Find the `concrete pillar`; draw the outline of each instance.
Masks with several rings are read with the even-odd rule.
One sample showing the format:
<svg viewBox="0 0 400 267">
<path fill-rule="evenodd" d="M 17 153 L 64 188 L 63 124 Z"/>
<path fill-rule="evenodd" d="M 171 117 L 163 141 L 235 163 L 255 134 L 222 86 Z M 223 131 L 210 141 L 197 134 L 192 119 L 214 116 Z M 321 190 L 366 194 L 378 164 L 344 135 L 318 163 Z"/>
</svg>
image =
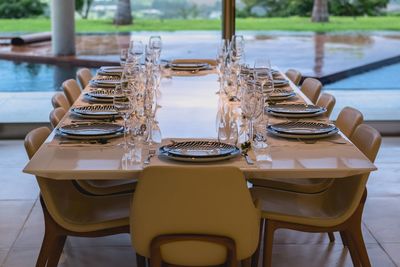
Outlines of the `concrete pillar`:
<svg viewBox="0 0 400 267">
<path fill-rule="evenodd" d="M 54 55 L 58 56 L 75 55 L 75 22 L 74 18 L 75 10 L 75 0 L 51 0 L 51 9 L 52 49 Z"/>
<path fill-rule="evenodd" d="M 235 1 L 237 0 L 223 0 L 222 3 L 222 38 L 230 40 L 231 38 L 235 33 Z"/>
</svg>

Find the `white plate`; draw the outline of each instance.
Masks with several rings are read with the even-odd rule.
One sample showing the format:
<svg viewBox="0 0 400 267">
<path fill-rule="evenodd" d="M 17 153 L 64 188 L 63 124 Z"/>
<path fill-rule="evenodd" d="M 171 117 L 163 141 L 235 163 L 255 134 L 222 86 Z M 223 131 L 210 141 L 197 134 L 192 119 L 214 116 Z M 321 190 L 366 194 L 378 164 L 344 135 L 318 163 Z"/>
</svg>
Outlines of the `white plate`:
<svg viewBox="0 0 400 267">
<path fill-rule="evenodd" d="M 332 131 L 336 129 L 336 126 L 332 124 L 319 122 L 309 121 L 288 121 L 290 122 L 286 122 L 274 124 L 269 126 L 272 129 L 276 131 L 281 133 L 302 135 L 325 134 Z"/>
<path fill-rule="evenodd" d="M 84 99 L 85 99 L 90 102 L 97 103 L 113 103 L 113 98 L 99 98 L 88 95 L 88 93 L 85 93 L 84 95 Z"/>
</svg>

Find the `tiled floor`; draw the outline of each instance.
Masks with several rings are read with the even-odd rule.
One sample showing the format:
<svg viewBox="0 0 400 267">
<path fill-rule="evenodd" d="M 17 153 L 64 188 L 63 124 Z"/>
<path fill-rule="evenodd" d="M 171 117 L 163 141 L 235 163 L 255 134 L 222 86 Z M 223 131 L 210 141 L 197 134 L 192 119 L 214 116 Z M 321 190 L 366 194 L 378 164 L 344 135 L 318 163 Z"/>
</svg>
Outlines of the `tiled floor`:
<svg viewBox="0 0 400 267">
<path fill-rule="evenodd" d="M 22 141 L 0 141 L 0 267 L 25 267 L 34 266 L 43 236 L 43 221 L 40 206 L 37 200 L 38 188 L 32 176 L 20 172 L 27 160 L 23 147 Z M 400 138 L 384 138 L 383 146 L 377 160 L 379 170 L 371 175 L 368 185 L 369 194 L 364 215 L 363 231 L 372 266 L 383 267 L 391 267 L 400 266 L 400 165 Z M 348 251 L 341 246 L 339 235 L 335 244 L 329 244 L 326 235 L 301 233 L 287 230 L 278 230 L 275 237 L 275 243 L 273 253 L 273 266 L 320 267 L 324 266 L 346 267 L 352 265 Z M 83 238 L 68 238 L 59 266 L 68 267 L 94 266 L 98 267 L 107 266 L 135 266 L 135 256 L 130 244 L 129 235 L 119 235 L 111 237 L 91 239 Z"/>
</svg>

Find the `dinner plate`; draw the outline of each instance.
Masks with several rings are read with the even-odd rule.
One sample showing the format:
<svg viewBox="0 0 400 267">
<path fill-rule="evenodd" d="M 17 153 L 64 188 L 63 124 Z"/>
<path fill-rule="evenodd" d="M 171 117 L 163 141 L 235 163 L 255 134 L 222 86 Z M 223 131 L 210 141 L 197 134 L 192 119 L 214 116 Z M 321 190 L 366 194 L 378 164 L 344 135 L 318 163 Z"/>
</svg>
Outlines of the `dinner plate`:
<svg viewBox="0 0 400 267">
<path fill-rule="evenodd" d="M 277 105 L 272 105 L 267 108 L 267 111 L 271 111 L 275 113 L 290 114 L 306 114 L 315 113 L 320 111 L 324 109 L 323 107 L 315 106 L 316 105 L 298 104 L 275 104 Z"/>
<path fill-rule="evenodd" d="M 246 74 L 244 75 L 248 74 L 246 75 L 250 74 L 253 74 L 255 69 L 253 68 L 242 68 L 240 72 L 242 73 L 240 74 Z M 278 70 L 272 69 L 272 74 L 274 75 L 278 75 L 281 73 Z"/>
<path fill-rule="evenodd" d="M 76 124 L 70 124 L 59 127 L 58 130 L 61 133 L 65 135 L 72 136 L 84 136 L 88 137 L 108 135 L 112 135 L 114 134 L 123 132 L 124 128 L 123 126 L 117 124 L 107 123 L 78 123 Z"/>
<path fill-rule="evenodd" d="M 207 63 L 171 63 L 171 65 L 170 65 L 172 70 L 181 71 L 189 71 L 204 70 L 209 69 L 210 65 Z"/>
<path fill-rule="evenodd" d="M 103 104 L 109 103 L 107 104 L 113 103 L 113 98 L 99 98 L 88 95 L 88 93 L 85 93 L 84 95 L 84 99 L 85 99 L 91 103 L 105 103 Z"/>
<path fill-rule="evenodd" d="M 290 98 L 296 96 L 296 94 L 293 90 L 283 89 L 275 89 L 273 92 L 269 93 L 268 94 L 268 100 L 276 101 L 279 100 L 285 100 Z"/>
<path fill-rule="evenodd" d="M 231 145 L 214 141 L 186 141 L 182 142 L 175 142 L 172 144 L 164 146 L 159 149 L 161 154 L 166 156 L 172 159 L 184 161 L 195 162 L 204 162 L 211 161 L 222 160 L 236 156 L 241 151 L 235 146 Z"/>
<path fill-rule="evenodd" d="M 291 118 L 310 118 L 319 116 L 325 113 L 326 111 L 326 109 L 322 109 L 321 111 L 313 113 L 304 113 L 306 114 L 300 113 L 299 114 L 293 113 L 294 114 L 286 113 L 278 113 L 270 111 L 267 110 L 267 114 L 269 114 L 276 117 Z M 271 99 L 269 100 L 275 101 L 284 100 L 284 99 Z"/>
<path fill-rule="evenodd" d="M 72 108 L 71 111 L 73 114 L 84 118 L 98 118 L 102 119 L 105 118 L 112 118 L 120 116 L 118 112 L 113 105 L 106 105 L 94 104 L 96 105 L 91 105 L 76 107 Z"/>
<path fill-rule="evenodd" d="M 107 76 L 121 76 L 123 71 L 123 68 L 119 66 L 105 66 L 100 68 L 99 68 L 97 72 L 98 75 Z"/>
<path fill-rule="evenodd" d="M 76 140 L 86 140 L 105 139 L 110 139 L 119 137 L 123 136 L 123 132 L 113 133 L 115 134 L 104 135 L 94 136 L 96 135 L 91 136 L 87 136 L 73 135 L 65 134 L 59 131 L 57 131 L 57 135 L 58 135 L 65 138 Z"/>
<path fill-rule="evenodd" d="M 336 126 L 332 124 L 323 123 L 319 122 L 305 121 L 290 121 L 292 122 L 287 122 L 270 125 L 269 127 L 273 130 L 277 132 L 288 134 L 305 135 L 313 135 L 326 134 L 336 129 Z"/>
<path fill-rule="evenodd" d="M 210 157 L 196 158 L 175 156 L 167 153 L 168 152 L 160 152 L 160 155 L 164 156 L 170 159 L 183 162 L 200 163 L 204 163 L 211 162 L 227 160 L 238 156 L 240 154 L 240 150 L 238 148 L 238 150 L 230 154 L 224 156 L 216 157 Z"/>
<path fill-rule="evenodd" d="M 110 77 L 112 78 L 103 78 L 95 79 L 90 81 L 90 85 L 95 87 L 106 88 L 115 88 L 115 86 L 120 84 L 121 82 L 120 78 L 114 78 Z"/>
<path fill-rule="evenodd" d="M 115 90 L 111 89 L 96 89 L 87 93 L 89 96 L 97 98 L 112 99 L 116 96 L 115 94 Z"/>
<path fill-rule="evenodd" d="M 335 135 L 337 132 L 338 134 L 338 129 L 333 130 L 327 133 L 321 134 L 307 134 L 303 135 L 299 134 L 292 134 L 279 132 L 274 130 L 269 126 L 268 125 L 267 130 L 268 132 L 276 136 L 281 137 L 295 139 L 319 139 L 329 137 Z"/>
</svg>

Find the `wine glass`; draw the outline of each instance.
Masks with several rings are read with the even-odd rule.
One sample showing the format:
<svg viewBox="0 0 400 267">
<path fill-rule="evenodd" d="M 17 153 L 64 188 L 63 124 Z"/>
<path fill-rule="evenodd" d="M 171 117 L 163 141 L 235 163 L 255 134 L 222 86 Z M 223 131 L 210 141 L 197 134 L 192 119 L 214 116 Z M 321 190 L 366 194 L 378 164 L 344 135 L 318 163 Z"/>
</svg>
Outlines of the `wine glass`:
<svg viewBox="0 0 400 267">
<path fill-rule="evenodd" d="M 130 42 L 129 50 L 128 51 L 130 56 L 131 56 L 135 59 L 136 63 L 139 63 L 142 56 L 144 52 L 144 46 L 142 42 L 143 41 L 140 41 L 134 40 Z"/>
<path fill-rule="evenodd" d="M 127 122 L 133 111 L 133 107 L 129 95 L 125 89 L 124 91 L 121 85 L 117 85 L 114 92 L 113 105 L 114 107 L 121 116 L 123 118 L 124 124 L 124 147 L 127 148 L 128 146 L 127 136 L 128 132 Z"/>
<path fill-rule="evenodd" d="M 162 47 L 162 41 L 160 36 L 151 36 L 149 40 L 149 45 L 151 49 L 155 51 L 155 56 L 156 54 L 157 60 L 160 56 Z"/>
<path fill-rule="evenodd" d="M 249 121 L 249 138 L 252 142 L 254 137 L 253 131 L 254 127 L 253 128 L 254 122 L 263 112 L 264 108 L 264 101 L 263 92 L 261 87 L 256 85 L 255 82 L 251 81 L 246 84 L 242 93 L 242 99 L 241 103 L 242 111 L 245 116 Z"/>
<path fill-rule="evenodd" d="M 121 49 L 120 54 L 120 63 L 121 67 L 124 67 L 125 64 L 128 56 L 128 49 Z"/>
</svg>

